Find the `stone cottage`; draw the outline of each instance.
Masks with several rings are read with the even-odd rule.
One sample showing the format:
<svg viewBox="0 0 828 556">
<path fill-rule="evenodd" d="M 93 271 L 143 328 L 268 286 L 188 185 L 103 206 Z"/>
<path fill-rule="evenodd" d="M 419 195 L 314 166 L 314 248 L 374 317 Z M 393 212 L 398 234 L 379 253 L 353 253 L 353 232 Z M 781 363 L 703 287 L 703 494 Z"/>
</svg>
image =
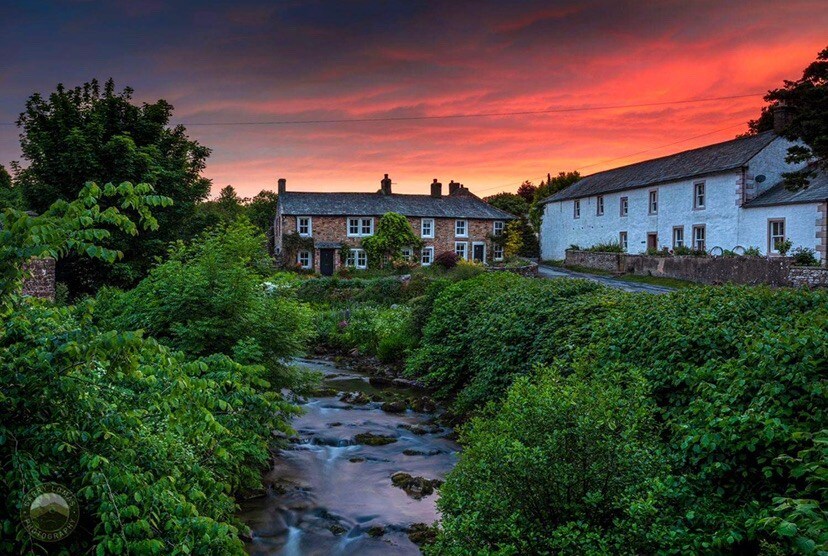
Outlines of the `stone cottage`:
<svg viewBox="0 0 828 556">
<path fill-rule="evenodd" d="M 360 245 L 363 238 L 373 235 L 378 221 L 385 213 L 394 212 L 406 216 L 413 230 L 424 241 L 424 247 L 418 252 L 404 250 L 403 255 L 423 265 L 430 265 L 437 254 L 451 250 L 464 259 L 488 263 L 503 259 L 503 248 L 490 239 L 503 233 L 506 222 L 515 217 L 490 205 L 474 195 L 461 184 L 453 181 L 449 184 L 448 195 L 443 195 L 442 184 L 434 179 L 428 195 L 392 193 L 392 180 L 385 174 L 378 193 L 347 192 L 343 193 L 291 192 L 286 190 L 286 179 L 279 179 L 277 213 L 274 220 L 275 253 L 284 265 L 311 269 L 324 275 L 332 275 L 342 264 L 359 269 L 367 268 L 367 255 Z M 349 246 L 347 260 L 341 261 L 342 247 Z"/>
<path fill-rule="evenodd" d="M 817 258 L 825 259 L 828 227 L 828 175 L 818 173 L 808 188 L 797 192 L 788 190 L 783 181 L 783 173 L 803 168 L 786 162 L 787 149 L 793 144 L 779 135 L 786 123 L 785 111 L 777 110 L 773 130 L 588 175 L 568 188 L 545 199 L 540 241 L 542 259 L 562 259 L 570 244 L 584 248 L 603 243 L 618 243 L 627 253 L 640 253 L 652 249 L 673 249 L 683 246 L 716 254 L 726 250 L 739 251 L 753 246 L 768 256 L 779 255 L 777 244 L 790 240 L 792 246 L 815 250 Z"/>
</svg>

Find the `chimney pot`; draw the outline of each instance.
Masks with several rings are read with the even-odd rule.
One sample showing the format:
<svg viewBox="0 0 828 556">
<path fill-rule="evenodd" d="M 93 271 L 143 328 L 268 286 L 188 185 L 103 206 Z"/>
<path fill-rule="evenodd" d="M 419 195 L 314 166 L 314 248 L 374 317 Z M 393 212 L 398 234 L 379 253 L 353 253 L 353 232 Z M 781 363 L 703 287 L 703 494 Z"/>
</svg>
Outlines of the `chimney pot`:
<svg viewBox="0 0 828 556">
<path fill-rule="evenodd" d="M 783 102 L 781 102 L 772 108 L 773 121 L 773 131 L 777 134 L 782 134 L 791 123 L 792 119 L 791 109 Z"/>
<path fill-rule="evenodd" d="M 392 193 L 391 188 L 392 183 L 390 178 L 389 178 L 387 172 L 381 181 L 381 188 L 380 192 L 384 195 L 389 195 Z"/>
<path fill-rule="evenodd" d="M 453 181 L 455 180 L 451 180 L 449 184 L 449 196 L 454 196 L 459 190 L 461 186 L 462 185 L 458 182 Z"/>
<path fill-rule="evenodd" d="M 438 198 L 442 198 L 442 183 L 438 182 L 437 178 L 434 178 L 431 184 L 431 197 Z"/>
<path fill-rule="evenodd" d="M 286 192 L 286 179 L 284 178 L 279 178 L 278 181 L 278 194 L 282 194 Z"/>
</svg>

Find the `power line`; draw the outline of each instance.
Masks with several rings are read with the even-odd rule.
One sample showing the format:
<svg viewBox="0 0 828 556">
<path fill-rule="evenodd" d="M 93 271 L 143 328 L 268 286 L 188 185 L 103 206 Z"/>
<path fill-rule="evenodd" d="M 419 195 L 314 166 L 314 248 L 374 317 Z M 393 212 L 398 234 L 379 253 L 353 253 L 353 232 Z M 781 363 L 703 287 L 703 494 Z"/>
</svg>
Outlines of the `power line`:
<svg viewBox="0 0 828 556">
<path fill-rule="evenodd" d="M 647 149 L 619 157 L 604 160 L 577 168 L 573 171 L 579 171 L 588 168 L 605 164 L 643 154 L 678 144 L 724 131 L 738 127 L 743 126 L 744 122 L 731 125 L 727 127 L 686 138 L 677 141 Z M 516 183 L 506 184 L 477 190 L 477 193 L 518 185 L 523 183 L 523 181 Z"/>
</svg>

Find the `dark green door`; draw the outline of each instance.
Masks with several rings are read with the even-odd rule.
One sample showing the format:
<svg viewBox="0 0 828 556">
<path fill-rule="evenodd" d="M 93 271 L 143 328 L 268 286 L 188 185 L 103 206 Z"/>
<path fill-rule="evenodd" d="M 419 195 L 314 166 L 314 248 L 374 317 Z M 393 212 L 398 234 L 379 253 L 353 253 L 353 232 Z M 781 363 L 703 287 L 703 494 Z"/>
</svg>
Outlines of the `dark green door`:
<svg viewBox="0 0 828 556">
<path fill-rule="evenodd" d="M 323 276 L 332 276 L 334 271 L 334 249 L 320 249 L 320 271 Z"/>
</svg>

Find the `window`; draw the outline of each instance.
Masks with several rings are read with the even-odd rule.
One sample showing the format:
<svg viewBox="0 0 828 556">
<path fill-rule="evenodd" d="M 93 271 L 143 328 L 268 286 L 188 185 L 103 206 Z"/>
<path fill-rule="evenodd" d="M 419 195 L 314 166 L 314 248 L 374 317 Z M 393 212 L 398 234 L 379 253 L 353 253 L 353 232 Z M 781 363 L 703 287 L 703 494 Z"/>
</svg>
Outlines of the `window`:
<svg viewBox="0 0 828 556">
<path fill-rule="evenodd" d="M 413 257 L 413 249 L 410 247 L 403 247 L 401 250 L 401 255 L 404 261 L 411 261 Z"/>
<path fill-rule="evenodd" d="M 373 218 L 348 218 L 348 236 L 353 237 L 373 236 Z"/>
<path fill-rule="evenodd" d="M 653 215 L 658 213 L 658 190 L 653 190 L 649 192 L 649 214 Z"/>
<path fill-rule="evenodd" d="M 499 261 L 503 260 L 504 256 L 504 245 L 493 244 L 493 260 Z"/>
<path fill-rule="evenodd" d="M 620 216 L 625 218 L 628 214 L 628 210 L 629 206 L 628 197 L 621 197 L 620 202 Z"/>
<path fill-rule="evenodd" d="M 421 220 L 421 237 L 426 238 L 434 238 L 434 219 L 429 218 L 425 218 Z"/>
<path fill-rule="evenodd" d="M 493 235 L 495 236 L 499 236 L 503 234 L 504 228 L 504 222 L 502 221 L 495 221 L 494 224 L 493 231 Z"/>
<path fill-rule="evenodd" d="M 433 262 L 434 254 L 434 247 L 424 247 L 421 252 L 421 264 L 424 266 L 429 266 Z"/>
<path fill-rule="evenodd" d="M 705 191 L 705 182 L 699 182 L 694 184 L 694 209 L 701 209 L 705 208 L 705 202 L 706 198 Z"/>
<path fill-rule="evenodd" d="M 673 227 L 673 240 L 672 244 L 674 249 L 678 247 L 684 247 L 684 227 Z"/>
<path fill-rule="evenodd" d="M 311 255 L 310 251 L 304 250 L 300 250 L 297 255 L 297 261 L 299 265 L 302 269 L 311 269 Z"/>
<path fill-rule="evenodd" d="M 310 217 L 297 217 L 297 230 L 300 236 L 307 237 L 312 236 L 312 226 Z"/>
<path fill-rule="evenodd" d="M 465 220 L 455 220 L 455 237 L 468 237 L 467 221 Z"/>
<path fill-rule="evenodd" d="M 621 231 L 619 234 L 619 243 L 622 250 L 626 252 L 628 248 L 628 235 L 626 231 Z"/>
<path fill-rule="evenodd" d="M 467 242 L 455 242 L 455 253 L 462 259 L 468 259 L 467 246 Z"/>
<path fill-rule="evenodd" d="M 785 220 L 783 219 L 768 220 L 768 254 L 779 254 L 778 244 L 785 241 Z"/>
<path fill-rule="evenodd" d="M 704 225 L 697 225 L 693 227 L 693 248 L 700 251 L 705 251 L 706 249 L 705 241 L 706 237 L 706 231 Z"/>
<path fill-rule="evenodd" d="M 604 213 L 604 198 L 602 195 L 598 195 L 596 199 L 596 215 L 601 217 Z"/>
<path fill-rule="evenodd" d="M 348 257 L 346 261 L 346 266 L 353 267 L 359 269 L 363 269 L 367 268 L 367 253 L 362 249 L 351 248 L 349 252 Z"/>
<path fill-rule="evenodd" d="M 573 217 L 576 219 L 580 218 L 580 200 L 575 200 L 573 204 Z"/>
</svg>

